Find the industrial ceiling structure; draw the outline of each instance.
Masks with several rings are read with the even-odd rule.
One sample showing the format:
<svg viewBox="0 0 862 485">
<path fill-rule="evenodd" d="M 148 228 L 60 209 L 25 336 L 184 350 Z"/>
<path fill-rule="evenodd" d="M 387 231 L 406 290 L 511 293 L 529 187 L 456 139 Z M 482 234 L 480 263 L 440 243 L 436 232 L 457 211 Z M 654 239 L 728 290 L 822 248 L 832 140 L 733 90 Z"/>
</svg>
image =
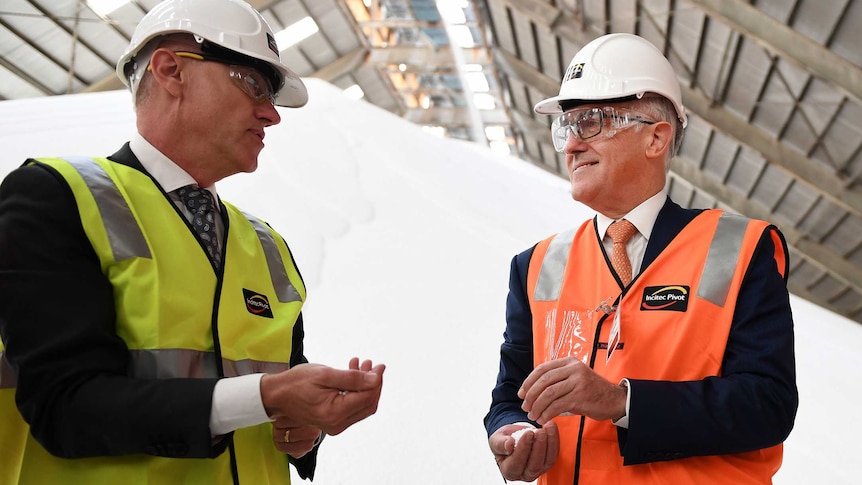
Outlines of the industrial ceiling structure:
<svg viewBox="0 0 862 485">
<path fill-rule="evenodd" d="M 862 46 L 862 0 L 250 0 L 278 33 L 283 60 L 303 77 L 318 77 L 438 135 L 477 141 L 566 177 L 564 158 L 550 144 L 550 117 L 534 115 L 533 104 L 558 92 L 561 77 L 573 54 L 593 38 L 612 32 L 634 32 L 650 40 L 670 59 L 680 81 L 689 122 L 680 152 L 672 163 L 667 189 L 676 202 L 690 207 L 715 207 L 774 222 L 785 234 L 791 250 L 790 290 L 795 294 L 862 324 Z M 0 99 L 16 99 L 122 88 L 113 66 L 127 45 L 136 24 L 158 0 L 3 0 L 0 10 Z"/>
</svg>

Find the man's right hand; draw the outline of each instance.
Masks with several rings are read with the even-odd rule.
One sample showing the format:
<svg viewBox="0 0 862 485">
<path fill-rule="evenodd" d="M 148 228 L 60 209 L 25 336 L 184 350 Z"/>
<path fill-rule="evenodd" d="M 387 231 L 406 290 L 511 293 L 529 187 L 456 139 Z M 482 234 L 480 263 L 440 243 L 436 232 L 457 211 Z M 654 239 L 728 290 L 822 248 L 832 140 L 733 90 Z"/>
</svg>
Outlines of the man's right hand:
<svg viewBox="0 0 862 485">
<path fill-rule="evenodd" d="M 271 418 L 288 418 L 292 421 L 316 427 L 330 435 L 337 435 L 353 424 L 375 413 L 377 408 L 382 388 L 382 378 L 385 367 L 382 363 L 372 367 L 372 362 L 367 360 L 359 364 L 359 358 L 352 358 L 346 371 L 318 364 L 302 364 L 280 373 L 264 375 L 260 382 L 262 402 L 267 413 Z"/>
<path fill-rule="evenodd" d="M 556 460 L 559 452 L 559 438 L 558 429 L 554 421 L 549 421 L 544 427 L 531 432 L 524 433 L 516 445 L 513 433 L 525 427 L 517 424 L 505 425 L 494 432 L 489 438 L 489 445 L 504 479 L 532 482 L 552 467 Z"/>
</svg>

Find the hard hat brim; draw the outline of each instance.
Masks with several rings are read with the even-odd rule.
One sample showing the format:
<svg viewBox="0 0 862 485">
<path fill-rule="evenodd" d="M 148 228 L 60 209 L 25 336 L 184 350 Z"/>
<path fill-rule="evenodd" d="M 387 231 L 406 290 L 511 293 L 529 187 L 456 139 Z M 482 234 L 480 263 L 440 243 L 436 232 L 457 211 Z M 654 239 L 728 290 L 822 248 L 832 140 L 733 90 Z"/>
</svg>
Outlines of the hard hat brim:
<svg viewBox="0 0 862 485">
<path fill-rule="evenodd" d="M 594 103 L 603 101 L 611 103 L 629 101 L 637 97 L 631 95 L 622 97 L 616 96 L 599 97 L 588 99 L 577 98 L 567 95 L 558 95 L 541 101 L 534 106 L 534 110 L 537 114 L 550 115 L 561 114 L 565 111 L 562 107 L 563 104 L 569 105 L 569 109 L 580 105 Z"/>
<path fill-rule="evenodd" d="M 290 69 L 282 66 L 278 66 L 284 77 L 284 84 L 277 94 L 275 105 L 284 107 L 297 108 L 301 107 L 307 104 L 309 98 L 307 89 L 300 77 Z"/>
</svg>

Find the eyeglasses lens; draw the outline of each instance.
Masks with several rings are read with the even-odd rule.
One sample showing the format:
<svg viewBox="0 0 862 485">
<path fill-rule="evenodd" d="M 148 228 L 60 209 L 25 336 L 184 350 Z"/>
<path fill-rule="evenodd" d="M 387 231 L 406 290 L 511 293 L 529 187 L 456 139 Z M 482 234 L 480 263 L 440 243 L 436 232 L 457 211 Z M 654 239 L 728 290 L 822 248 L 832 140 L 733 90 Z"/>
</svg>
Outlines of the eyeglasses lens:
<svg viewBox="0 0 862 485">
<path fill-rule="evenodd" d="M 575 134 L 584 140 L 591 138 L 601 133 L 604 122 L 604 116 L 603 111 L 599 108 L 593 108 L 581 111 L 571 111 L 564 113 L 554 120 L 552 127 L 552 138 L 555 148 L 558 152 L 562 152 L 570 134 Z"/>
<path fill-rule="evenodd" d="M 593 108 L 576 115 L 575 120 L 577 134 L 583 139 L 589 139 L 599 134 L 602 130 L 604 118 L 602 110 Z"/>
<path fill-rule="evenodd" d="M 272 88 L 268 80 L 260 73 L 254 69 L 241 66 L 230 66 L 230 76 L 238 87 L 258 103 L 268 100 L 274 104 L 277 97 Z"/>
</svg>

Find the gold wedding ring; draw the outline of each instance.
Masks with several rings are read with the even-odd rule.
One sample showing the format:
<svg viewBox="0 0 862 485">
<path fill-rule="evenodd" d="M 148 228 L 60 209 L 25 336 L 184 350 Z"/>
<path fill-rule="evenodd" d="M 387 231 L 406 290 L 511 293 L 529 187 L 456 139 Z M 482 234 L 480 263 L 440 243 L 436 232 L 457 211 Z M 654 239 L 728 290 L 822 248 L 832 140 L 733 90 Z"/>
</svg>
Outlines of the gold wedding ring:
<svg viewBox="0 0 862 485">
<path fill-rule="evenodd" d="M 285 443 L 289 443 L 290 442 L 289 437 L 290 431 L 289 429 L 285 431 L 284 436 L 284 441 Z"/>
</svg>

